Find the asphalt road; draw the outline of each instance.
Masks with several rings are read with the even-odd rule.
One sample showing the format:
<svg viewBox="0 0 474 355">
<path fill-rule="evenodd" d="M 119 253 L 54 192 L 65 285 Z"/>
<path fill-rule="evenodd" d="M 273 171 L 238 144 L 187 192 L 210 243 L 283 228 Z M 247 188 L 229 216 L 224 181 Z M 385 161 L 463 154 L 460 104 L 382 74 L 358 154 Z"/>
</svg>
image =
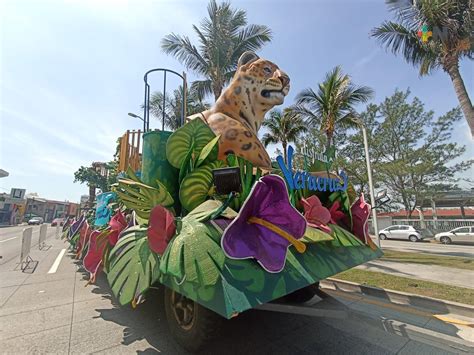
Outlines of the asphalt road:
<svg viewBox="0 0 474 355">
<path fill-rule="evenodd" d="M 467 257 L 474 258 L 474 244 L 453 244 L 447 245 L 430 242 L 415 242 L 396 240 L 384 240 L 380 242 L 383 249 L 403 251 L 406 252 L 414 252 L 425 253 L 448 256 L 454 256 Z M 375 238 L 372 239 L 375 241 Z"/>
<path fill-rule="evenodd" d="M 92 353 L 111 354 L 188 354 L 174 342 L 168 329 L 159 292 L 153 290 L 148 294 L 146 302 L 135 309 L 129 306 L 119 306 L 103 274 L 98 279 L 96 284 L 85 287 L 89 275 L 82 268 L 80 262 L 67 252 L 67 245 L 61 240 L 50 237 L 51 248 L 46 250 L 32 249 L 32 257 L 37 264 L 23 272 L 15 268 L 15 259 L 0 266 L 0 332 L 1 354 L 28 354 L 37 353 L 74 354 Z M 336 290 L 329 292 L 329 296 L 313 306 L 316 310 L 342 312 L 346 317 L 342 319 L 328 315 L 323 317 L 310 317 L 306 312 L 302 315 L 264 311 L 250 310 L 224 323 L 212 344 L 204 350 L 203 354 L 362 354 L 431 354 L 472 353 L 473 344 L 465 341 L 474 339 L 472 328 L 441 321 L 415 307 L 391 303 L 389 299 L 374 299 L 369 296 L 353 295 Z M 447 317 L 452 317 L 446 309 L 435 311 Z M 6 233 L 2 233 L 1 240 L 8 239 Z"/>
<path fill-rule="evenodd" d="M 0 265 L 8 262 L 18 257 L 19 257 L 21 248 L 22 238 L 22 233 L 25 228 L 29 227 L 33 227 L 31 248 L 38 248 L 38 242 L 40 226 L 36 225 L 32 226 L 22 226 L 8 227 L 0 228 Z M 47 237 L 48 238 L 55 235 L 56 227 L 52 227 L 48 224 Z"/>
</svg>

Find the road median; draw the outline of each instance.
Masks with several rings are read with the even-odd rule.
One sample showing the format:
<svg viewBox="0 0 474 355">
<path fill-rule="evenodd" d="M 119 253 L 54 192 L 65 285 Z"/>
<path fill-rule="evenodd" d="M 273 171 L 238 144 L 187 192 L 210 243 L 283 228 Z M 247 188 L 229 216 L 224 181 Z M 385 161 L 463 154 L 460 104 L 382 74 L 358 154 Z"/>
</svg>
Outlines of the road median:
<svg viewBox="0 0 474 355">
<path fill-rule="evenodd" d="M 451 314 L 465 318 L 474 319 L 474 306 L 462 303 L 446 300 L 394 290 L 382 288 L 340 279 L 333 278 L 329 278 L 321 282 L 321 287 L 326 289 L 337 290 L 345 292 L 356 293 L 363 295 L 374 297 L 388 301 L 392 303 L 420 308 L 434 313 Z M 473 322 L 470 322 L 468 326 L 473 327 Z"/>
</svg>

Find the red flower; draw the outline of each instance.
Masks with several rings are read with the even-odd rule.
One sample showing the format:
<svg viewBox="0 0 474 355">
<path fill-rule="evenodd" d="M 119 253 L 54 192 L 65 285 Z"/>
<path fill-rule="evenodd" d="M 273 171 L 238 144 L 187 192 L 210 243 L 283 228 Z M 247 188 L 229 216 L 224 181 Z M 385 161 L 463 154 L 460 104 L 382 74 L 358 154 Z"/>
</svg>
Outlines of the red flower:
<svg viewBox="0 0 474 355">
<path fill-rule="evenodd" d="M 120 234 L 127 226 L 127 222 L 125 218 L 125 217 L 121 211 L 118 211 L 111 219 L 109 223 L 110 228 L 111 232 L 109 235 L 109 242 L 113 247 L 117 242 Z"/>
<path fill-rule="evenodd" d="M 325 232 L 330 233 L 331 231 L 327 224 L 331 221 L 331 214 L 329 210 L 323 206 L 318 197 L 313 195 L 306 199 L 302 198 L 301 201 L 303 205 L 304 209 L 304 216 L 306 219 L 309 226 L 321 229 Z"/>
<path fill-rule="evenodd" d="M 331 223 L 334 224 L 340 224 L 339 222 L 343 221 L 346 217 L 345 213 L 340 210 L 340 203 L 341 202 L 337 201 L 333 203 L 334 204 L 330 207 L 329 211 L 331 215 Z"/>
<path fill-rule="evenodd" d="M 176 227 L 174 217 L 171 212 L 167 209 L 160 205 L 156 205 L 151 211 L 149 221 L 149 225 L 147 233 L 148 237 L 148 242 L 151 250 L 159 254 L 163 254 L 169 242 L 175 233 L 176 231 Z"/>
</svg>

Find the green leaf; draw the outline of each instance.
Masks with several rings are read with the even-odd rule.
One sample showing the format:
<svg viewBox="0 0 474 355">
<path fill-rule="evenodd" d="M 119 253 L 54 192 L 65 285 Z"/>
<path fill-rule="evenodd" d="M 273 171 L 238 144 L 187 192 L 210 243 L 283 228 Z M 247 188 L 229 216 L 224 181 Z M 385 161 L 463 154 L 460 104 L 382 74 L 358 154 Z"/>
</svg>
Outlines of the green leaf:
<svg viewBox="0 0 474 355">
<path fill-rule="evenodd" d="M 126 207 L 134 210 L 139 217 L 143 219 L 148 220 L 152 208 L 159 204 L 168 208 L 172 208 L 174 201 L 164 185 L 161 182 L 157 181 L 157 187 L 153 187 L 132 179 L 120 179 L 114 189 L 118 196 Z"/>
<path fill-rule="evenodd" d="M 160 271 L 164 274 L 169 274 L 181 280 L 185 279 L 187 282 L 191 282 L 199 284 L 203 286 L 215 285 L 220 277 L 220 273 L 224 265 L 225 257 L 220 245 L 220 233 L 215 230 L 210 224 L 205 224 L 197 221 L 195 216 L 188 216 L 182 218 L 182 227 L 180 232 L 170 243 L 162 259 L 160 266 Z"/>
<path fill-rule="evenodd" d="M 166 155 L 169 162 L 174 167 L 179 169 L 192 146 L 192 154 L 194 157 L 198 157 L 200 153 L 207 144 L 215 138 L 215 135 L 209 127 L 200 119 L 194 119 L 174 132 L 168 139 L 166 147 Z M 209 156 L 214 161 L 217 157 L 217 151 L 211 149 Z"/>
<path fill-rule="evenodd" d="M 332 236 L 318 229 L 308 226 L 307 227 L 305 233 L 302 239 L 300 240 L 304 243 L 316 243 L 324 241 L 330 241 L 334 239 Z"/>
<path fill-rule="evenodd" d="M 216 157 L 217 159 L 218 152 L 218 148 L 217 144 L 220 137 L 220 135 L 219 135 L 214 138 L 208 143 L 202 149 L 198 159 L 197 160 L 195 167 L 199 167 L 208 157 L 213 157 L 215 161 Z"/>
<path fill-rule="evenodd" d="M 206 218 L 220 208 L 224 204 L 220 201 L 216 200 L 207 200 L 191 211 L 187 216 L 187 217 L 195 218 L 198 222 Z M 237 217 L 237 212 L 228 207 L 220 214 L 223 217 L 230 219 Z"/>
<path fill-rule="evenodd" d="M 128 304 L 137 296 L 145 292 L 153 283 L 157 281 L 160 275 L 159 268 L 159 255 L 153 252 L 149 249 L 146 228 L 137 228 L 133 227 L 133 232 L 124 237 L 120 238 L 114 248 L 110 251 L 109 258 L 109 270 L 107 277 L 112 291 L 122 305 Z"/>
<path fill-rule="evenodd" d="M 212 170 L 223 166 L 223 162 L 219 161 L 215 161 L 211 163 L 201 166 L 190 173 L 184 178 L 180 186 L 179 197 L 183 208 L 190 211 L 198 206 L 210 197 L 211 189 L 213 186 L 213 181 Z"/>
<path fill-rule="evenodd" d="M 192 160 L 193 146 L 192 146 L 183 160 L 181 166 L 179 170 L 179 183 L 180 185 L 182 181 L 187 174 L 192 171 Z"/>
</svg>

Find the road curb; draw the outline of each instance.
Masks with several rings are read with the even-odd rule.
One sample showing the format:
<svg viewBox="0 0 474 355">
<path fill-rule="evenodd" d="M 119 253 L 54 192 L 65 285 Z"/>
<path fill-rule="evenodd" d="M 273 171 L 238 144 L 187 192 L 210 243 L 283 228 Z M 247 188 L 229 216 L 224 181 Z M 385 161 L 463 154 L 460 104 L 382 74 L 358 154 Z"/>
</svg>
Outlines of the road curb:
<svg viewBox="0 0 474 355">
<path fill-rule="evenodd" d="M 387 300 L 394 303 L 402 304 L 416 307 L 436 312 L 445 313 L 447 312 L 465 317 L 474 318 L 474 306 L 459 303 L 450 301 L 436 299 L 424 296 L 416 295 L 408 293 L 364 285 L 352 282 L 329 278 L 320 282 L 321 287 L 330 289 L 362 294 Z"/>
</svg>

